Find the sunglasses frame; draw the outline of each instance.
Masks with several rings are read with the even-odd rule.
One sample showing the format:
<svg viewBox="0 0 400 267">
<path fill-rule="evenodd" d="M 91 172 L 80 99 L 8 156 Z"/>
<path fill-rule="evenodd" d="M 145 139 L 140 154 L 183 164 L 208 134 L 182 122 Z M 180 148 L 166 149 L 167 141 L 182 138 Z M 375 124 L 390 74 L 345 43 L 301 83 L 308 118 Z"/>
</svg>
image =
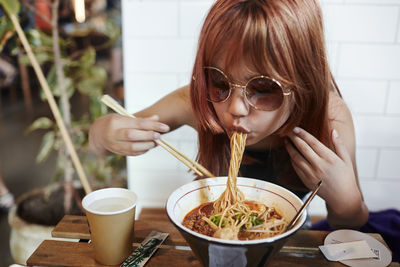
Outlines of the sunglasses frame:
<svg viewBox="0 0 400 267">
<path fill-rule="evenodd" d="M 276 80 L 270 77 L 264 75 L 260 75 L 250 78 L 245 84 L 245 85 L 238 84 L 231 82 L 231 79 L 220 69 L 216 67 L 208 66 L 202 68 L 207 69 L 212 69 L 217 71 L 223 75 L 226 79 L 229 85 L 229 92 L 226 98 L 220 101 L 215 101 L 207 98 L 208 101 L 216 103 L 222 103 L 228 100 L 229 99 L 234 88 L 241 88 L 244 92 L 244 96 L 246 103 L 247 103 L 252 107 L 257 110 L 268 111 L 272 111 L 278 109 L 283 103 L 283 99 L 281 104 L 276 108 L 271 110 L 266 110 L 259 108 L 250 102 L 250 101 L 247 97 L 248 92 L 248 88 L 247 87 L 249 83 L 256 79 L 265 78 L 270 80 L 277 84 L 281 89 L 282 90 L 282 94 L 283 96 L 287 96 L 291 95 L 291 90 L 288 91 L 290 92 L 285 92 L 282 87 L 279 81 Z"/>
</svg>

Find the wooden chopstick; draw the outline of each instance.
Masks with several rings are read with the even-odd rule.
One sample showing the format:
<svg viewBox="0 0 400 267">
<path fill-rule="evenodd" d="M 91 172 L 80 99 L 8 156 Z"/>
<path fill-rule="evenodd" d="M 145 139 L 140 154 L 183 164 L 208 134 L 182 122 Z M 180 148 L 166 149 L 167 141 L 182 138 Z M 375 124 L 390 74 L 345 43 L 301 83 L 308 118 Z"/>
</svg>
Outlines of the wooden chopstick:
<svg viewBox="0 0 400 267">
<path fill-rule="evenodd" d="M 164 139 L 161 138 L 155 141 L 155 142 L 166 150 L 174 156 L 201 177 L 205 176 L 210 177 L 216 177 L 204 167 L 195 161 L 192 160 L 184 154 L 174 147 Z M 114 99 L 108 95 L 102 95 L 101 101 L 116 112 L 122 115 L 130 117 L 135 118 L 135 116 L 131 114 Z"/>
</svg>

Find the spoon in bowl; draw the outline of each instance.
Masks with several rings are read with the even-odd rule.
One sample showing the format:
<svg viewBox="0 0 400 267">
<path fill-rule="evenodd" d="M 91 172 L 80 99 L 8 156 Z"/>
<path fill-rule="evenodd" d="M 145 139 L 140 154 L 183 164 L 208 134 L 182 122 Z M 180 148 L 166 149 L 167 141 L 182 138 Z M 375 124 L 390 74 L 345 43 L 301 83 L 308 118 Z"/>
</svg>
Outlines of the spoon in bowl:
<svg viewBox="0 0 400 267">
<path fill-rule="evenodd" d="M 314 197 L 318 191 L 322 184 L 322 180 L 318 182 L 317 186 L 305 202 L 297 213 L 287 226 L 285 231 L 287 231 L 291 229 L 295 224 L 298 220 L 302 214 L 303 212 L 309 204 Z"/>
</svg>

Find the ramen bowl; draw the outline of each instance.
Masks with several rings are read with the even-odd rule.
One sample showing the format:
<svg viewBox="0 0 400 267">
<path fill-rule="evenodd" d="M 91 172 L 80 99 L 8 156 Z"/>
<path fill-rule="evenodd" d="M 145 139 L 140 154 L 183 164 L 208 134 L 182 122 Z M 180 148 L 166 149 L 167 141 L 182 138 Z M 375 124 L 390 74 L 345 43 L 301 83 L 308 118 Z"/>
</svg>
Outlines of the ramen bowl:
<svg viewBox="0 0 400 267">
<path fill-rule="evenodd" d="M 295 233 L 305 223 L 306 217 L 306 210 L 302 215 L 295 225 L 289 230 L 283 233 L 269 238 L 252 240 L 225 240 L 204 235 L 193 231 L 182 225 L 183 220 L 187 214 L 199 206 L 204 203 L 215 201 L 226 188 L 227 177 L 217 177 L 193 181 L 178 188 L 169 196 L 166 206 L 167 214 L 169 218 L 185 239 L 191 248 L 196 257 L 202 262 L 204 266 L 262 266 L 271 260 L 274 254 L 278 252 L 287 240 L 287 238 Z M 288 190 L 278 185 L 263 181 L 249 178 L 238 177 L 237 184 L 238 188 L 244 193 L 246 200 L 260 202 L 270 207 L 274 207 L 279 214 L 288 222 L 292 219 L 301 207 L 303 203 L 297 196 Z"/>
</svg>

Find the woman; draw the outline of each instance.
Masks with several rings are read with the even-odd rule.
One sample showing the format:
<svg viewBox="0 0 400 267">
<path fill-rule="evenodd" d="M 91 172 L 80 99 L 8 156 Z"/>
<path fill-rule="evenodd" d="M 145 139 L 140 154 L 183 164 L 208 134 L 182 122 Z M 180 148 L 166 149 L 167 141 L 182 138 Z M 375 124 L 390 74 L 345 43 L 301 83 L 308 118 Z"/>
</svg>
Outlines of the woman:
<svg viewBox="0 0 400 267">
<path fill-rule="evenodd" d="M 329 224 L 335 228 L 359 228 L 368 220 L 368 212 L 359 187 L 355 161 L 355 146 L 354 129 L 350 113 L 341 97 L 327 62 L 324 40 L 321 11 L 317 0 L 287 1 L 249 0 L 220 1 L 212 6 L 202 28 L 190 86 L 183 87 L 168 95 L 150 107 L 136 114 L 140 119 L 132 119 L 113 114 L 99 119 L 92 125 L 90 133 L 91 146 L 96 153 L 101 154 L 107 151 L 124 155 L 137 155 L 145 152 L 155 146 L 154 140 L 164 133 L 186 124 L 197 129 L 199 136 L 199 162 L 217 175 L 227 175 L 229 154 L 229 137 L 233 131 L 247 132 L 246 150 L 241 170 L 241 176 L 253 177 L 277 183 L 293 191 L 301 197 L 316 187 L 319 180 L 324 181 L 318 195 L 326 201 Z"/>
</svg>

